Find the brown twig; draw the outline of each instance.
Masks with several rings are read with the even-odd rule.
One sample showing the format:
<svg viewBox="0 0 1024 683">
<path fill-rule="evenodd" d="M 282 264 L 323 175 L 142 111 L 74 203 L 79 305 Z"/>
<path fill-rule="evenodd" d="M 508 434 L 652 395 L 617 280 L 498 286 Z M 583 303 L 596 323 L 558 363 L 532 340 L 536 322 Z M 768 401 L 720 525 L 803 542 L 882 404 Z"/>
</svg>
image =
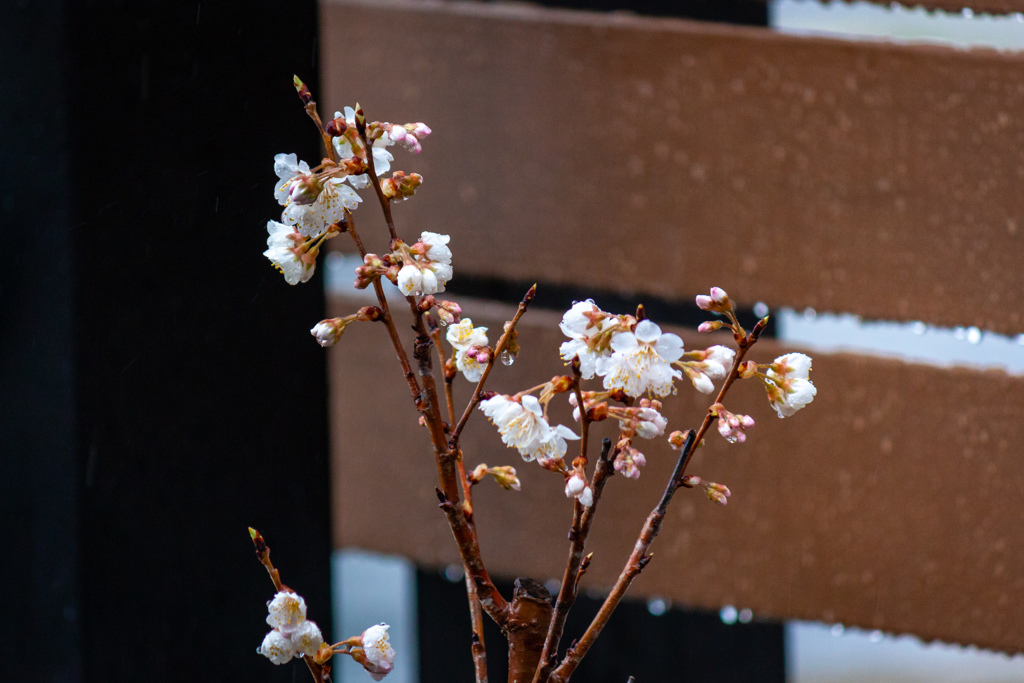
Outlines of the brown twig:
<svg viewBox="0 0 1024 683">
<path fill-rule="evenodd" d="M 482 610 L 475 581 L 468 566 L 464 563 L 465 582 L 471 619 L 472 631 L 471 649 L 477 683 L 487 683 L 487 671 L 485 638 L 483 627 Z M 465 503 L 464 510 L 467 522 L 474 537 L 476 536 L 476 529 L 472 514 L 472 483 L 467 479 L 463 460 L 460 452 L 458 460 L 458 470 Z M 449 406 L 450 413 L 453 408 Z"/>
<path fill-rule="evenodd" d="M 504 630 L 509 617 L 509 604 L 500 594 L 491 580 L 482 562 L 476 537 L 468 523 L 461 505 L 450 500 L 441 489 L 436 489 L 441 509 L 445 512 L 467 570 L 475 583 L 480 604 L 486 613 Z"/>
<path fill-rule="evenodd" d="M 372 144 L 368 142 L 365 121 L 365 115 L 359 107 L 356 120 L 357 126 L 357 131 L 364 145 L 366 158 L 367 172 L 380 204 L 387 224 L 391 239 L 395 241 L 398 237 L 394 224 L 390 205 L 390 201 L 384 194 L 375 170 L 372 149 Z M 360 126 L 359 119 L 360 114 L 363 116 L 363 122 Z"/>
<path fill-rule="evenodd" d="M 555 662 L 559 643 L 568 614 L 576 599 L 579 579 L 583 576 L 581 571 L 584 561 L 584 551 L 598 503 L 607 479 L 614 474 L 613 460 L 614 456 L 611 452 L 611 439 L 604 439 L 600 456 L 595 467 L 592 486 L 594 499 L 592 505 L 581 512 L 582 506 L 576 500 L 573 523 L 569 533 L 570 549 L 559 593 L 557 597 L 537 670 L 532 680 L 536 683 L 546 680 Z"/>
<path fill-rule="evenodd" d="M 473 411 L 480 401 L 480 395 L 497 358 L 504 349 L 508 339 L 514 331 L 516 325 L 525 312 L 536 294 L 536 284 L 534 284 L 523 297 L 513 318 L 496 345 L 492 355 L 484 369 L 482 375 L 475 388 L 471 399 L 458 423 L 453 430 L 449 440 L 449 448 L 455 450 L 458 446 L 458 441 L 464 427 Z"/>
<path fill-rule="evenodd" d="M 266 569 L 274 585 L 276 591 L 288 590 L 281 581 L 279 572 L 273 565 L 270 559 L 270 550 L 262 536 L 258 531 L 250 527 L 249 532 L 255 546 L 257 558 Z M 331 679 L 329 666 L 318 664 L 312 656 L 304 655 L 303 659 L 315 681 L 319 683 L 330 683 Z"/>
<path fill-rule="evenodd" d="M 666 510 L 676 490 L 680 487 L 687 465 L 716 417 L 710 408 L 696 434 L 691 431 L 681 450 L 678 460 L 660 501 L 647 518 L 632 552 L 615 585 L 579 642 L 569 650 L 561 663 L 547 678 L 549 683 L 565 683 L 592 645 L 635 578 L 649 562 L 652 556 L 647 553 L 664 520 Z M 750 334 L 737 340 L 739 348 L 734 359 L 731 370 L 712 405 L 722 402 L 729 388 L 738 377 L 739 367 L 748 350 L 757 340 L 767 323 L 767 317 L 756 325 Z"/>
<path fill-rule="evenodd" d="M 418 401 L 421 391 L 415 375 L 411 367 L 407 353 L 400 339 L 390 311 L 380 278 L 378 277 L 373 279 L 373 286 L 379 306 L 383 312 L 383 321 L 387 328 L 394 349 L 401 365 L 402 370 L 411 392 L 414 401 Z M 346 211 L 346 231 L 352 238 L 361 256 L 365 258 L 367 251 L 357 231 L 352 214 Z"/>
</svg>

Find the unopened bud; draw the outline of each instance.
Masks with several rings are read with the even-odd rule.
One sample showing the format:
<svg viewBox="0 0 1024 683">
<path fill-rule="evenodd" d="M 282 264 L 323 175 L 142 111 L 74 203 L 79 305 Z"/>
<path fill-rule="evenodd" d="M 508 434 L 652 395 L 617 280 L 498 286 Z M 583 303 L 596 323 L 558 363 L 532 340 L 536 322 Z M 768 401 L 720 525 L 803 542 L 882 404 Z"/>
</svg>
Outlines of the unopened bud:
<svg viewBox="0 0 1024 683">
<path fill-rule="evenodd" d="M 471 484 L 476 484 L 481 481 L 487 472 L 487 464 L 480 464 L 466 477 Z"/>
<path fill-rule="evenodd" d="M 382 320 L 384 316 L 382 309 L 376 306 L 368 306 L 360 308 L 356 315 L 356 320 L 372 322 Z"/>
<path fill-rule="evenodd" d="M 340 339 L 351 320 L 344 318 L 325 319 L 317 324 L 310 330 L 311 334 L 323 348 L 330 347 L 337 343 Z"/>
<path fill-rule="evenodd" d="M 417 305 L 417 309 L 422 313 L 428 312 L 431 308 L 435 306 L 436 302 L 435 298 L 431 295 L 426 295 L 421 299 Z"/>
<path fill-rule="evenodd" d="M 503 489 L 521 491 L 521 483 L 517 475 L 515 468 L 510 466 L 501 466 L 486 469 L 486 473 L 491 475 L 495 480 Z"/>
<path fill-rule="evenodd" d="M 587 419 L 594 422 L 606 420 L 608 416 L 608 405 L 604 402 L 600 402 L 587 409 Z"/>
<path fill-rule="evenodd" d="M 720 329 L 724 326 L 724 323 L 720 321 L 709 321 L 701 323 L 698 327 L 698 332 L 703 333 L 710 333 L 716 331 Z"/>
<path fill-rule="evenodd" d="M 668 439 L 669 444 L 673 449 L 678 450 L 682 448 L 690 434 L 690 430 L 685 431 L 680 431 L 676 430 L 671 433 Z"/>
<path fill-rule="evenodd" d="M 757 364 L 753 361 L 745 361 L 738 367 L 738 373 L 739 377 L 745 379 L 753 377 L 757 374 Z"/>
<path fill-rule="evenodd" d="M 325 127 L 325 132 L 332 137 L 339 137 L 343 136 L 348 127 L 347 123 L 343 117 L 337 117 L 327 123 Z"/>
<path fill-rule="evenodd" d="M 713 502 L 720 505 L 725 505 L 728 503 L 727 496 L 716 490 L 709 488 L 708 487 L 707 492 L 708 498 Z"/>
<path fill-rule="evenodd" d="M 564 375 L 552 377 L 548 384 L 552 393 L 563 393 L 569 391 L 572 386 L 572 379 Z"/>
<path fill-rule="evenodd" d="M 688 488 L 692 488 L 701 485 L 702 479 L 698 476 L 684 476 L 681 480 L 681 485 Z"/>
<path fill-rule="evenodd" d="M 718 287 L 711 287 L 710 293 L 712 300 L 716 303 L 720 305 L 728 304 L 729 300 L 727 293 L 722 289 Z"/>
<path fill-rule="evenodd" d="M 316 201 L 323 189 L 323 184 L 314 173 L 303 177 L 293 182 L 289 190 L 289 199 L 293 204 L 300 205 L 306 205 L 314 203 Z"/>
<path fill-rule="evenodd" d="M 508 332 L 510 328 L 512 328 L 506 339 L 504 350 L 508 352 L 513 358 L 517 357 L 521 350 L 521 349 L 518 343 L 518 331 L 513 328 L 511 321 L 506 321 L 503 328 L 505 332 Z"/>
<path fill-rule="evenodd" d="M 365 137 L 366 133 L 366 119 L 365 114 L 360 105 L 357 102 L 354 115 L 357 132 L 359 133 L 360 137 Z"/>
<path fill-rule="evenodd" d="M 312 97 L 308 88 L 297 75 L 293 75 L 293 84 L 300 98 L 304 105 L 309 105 L 312 101 Z"/>
</svg>

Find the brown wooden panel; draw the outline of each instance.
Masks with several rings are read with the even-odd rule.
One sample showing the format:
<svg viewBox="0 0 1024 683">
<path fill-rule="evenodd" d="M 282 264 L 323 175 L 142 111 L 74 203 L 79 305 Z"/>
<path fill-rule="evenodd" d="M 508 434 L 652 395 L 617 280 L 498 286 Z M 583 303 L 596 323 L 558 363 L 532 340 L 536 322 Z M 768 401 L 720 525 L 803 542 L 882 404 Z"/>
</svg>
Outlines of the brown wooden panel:
<svg viewBox="0 0 1024 683">
<path fill-rule="evenodd" d="M 426 121 L 435 129 L 420 158 L 398 153 L 397 168 L 424 173 L 421 195 L 395 208 L 401 226 L 452 233 L 456 272 L 615 288 L 671 298 L 716 284 L 767 303 L 857 313 L 869 318 L 910 319 L 1018 333 L 1024 325 L 1024 56 L 978 51 L 841 42 L 779 35 L 760 29 L 488 4 L 327 2 L 322 6 L 326 101 L 332 109 L 359 99 L 371 118 Z"/>
<path fill-rule="evenodd" d="M 1015 651 L 1024 650 L 1024 423 L 1020 420 L 1024 379 L 995 372 L 948 370 L 859 356 L 815 354 L 813 378 L 819 391 L 814 404 L 790 419 L 778 419 L 758 386 L 740 386 L 726 404 L 758 421 L 745 445 L 729 445 L 714 432 L 690 471 L 731 486 L 734 498 L 727 508 L 716 507 L 696 492 L 684 491 L 673 503 L 664 532 L 654 545 L 655 558 L 632 590 L 633 596 L 658 595 L 692 606 L 716 608 L 726 603 L 751 608 L 758 616 L 831 621 Z M 354 325 L 331 354 L 335 543 L 406 555 L 429 566 L 450 563 L 458 557 L 434 494 L 436 473 L 430 448 L 386 341 L 384 329 Z M 482 414 L 469 423 L 464 439 L 467 464 L 513 464 L 522 474 L 523 492 L 511 494 L 486 484 L 477 488 L 476 511 L 485 561 L 499 576 L 561 577 L 571 511 L 560 479 L 505 448 Z M 661 440 L 647 444 L 648 465 L 637 482 L 618 477 L 610 481 L 590 546 L 596 555 L 585 586 L 610 587 L 629 553 L 644 518 L 657 501 L 675 459 Z M 560 374 L 558 314 L 531 310 L 520 325 L 524 353 L 511 369 L 497 368 L 491 389 L 513 392 Z M 665 408 L 672 429 L 698 425 L 709 399 L 684 386 Z M 474 303 L 464 306 L 476 322 L 498 330 L 512 308 Z M 759 343 L 753 358 L 763 363 L 782 352 L 772 341 Z M 683 332 L 688 349 L 707 346 L 709 337 Z M 338 316 L 361 305 L 335 298 L 330 304 Z M 470 384 L 459 377 L 459 406 L 467 399 Z M 551 413 L 568 421 L 568 408 L 556 401 Z"/>
</svg>

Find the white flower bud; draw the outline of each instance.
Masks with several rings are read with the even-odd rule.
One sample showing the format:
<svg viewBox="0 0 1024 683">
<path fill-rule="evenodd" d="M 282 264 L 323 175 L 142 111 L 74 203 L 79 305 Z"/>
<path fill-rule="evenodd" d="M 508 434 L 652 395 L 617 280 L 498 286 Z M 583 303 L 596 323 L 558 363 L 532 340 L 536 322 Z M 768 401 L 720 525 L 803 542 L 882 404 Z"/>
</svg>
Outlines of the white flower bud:
<svg viewBox="0 0 1024 683">
<path fill-rule="evenodd" d="M 361 637 L 364 656 L 365 661 L 360 662 L 373 679 L 377 681 L 381 680 L 394 669 L 395 651 L 391 648 L 387 631 L 389 626 L 383 623 L 378 626 L 373 626 L 364 631 Z"/>
<path fill-rule="evenodd" d="M 275 596 L 273 600 L 268 603 L 269 614 L 266 621 L 271 627 L 285 631 L 293 629 L 306 619 L 306 604 L 302 597 L 291 591 L 280 591 Z"/>
<path fill-rule="evenodd" d="M 297 653 L 311 656 L 315 655 L 323 641 L 322 635 L 320 630 L 315 622 L 306 620 L 302 622 L 290 635 L 290 639 L 293 646 Z"/>
</svg>

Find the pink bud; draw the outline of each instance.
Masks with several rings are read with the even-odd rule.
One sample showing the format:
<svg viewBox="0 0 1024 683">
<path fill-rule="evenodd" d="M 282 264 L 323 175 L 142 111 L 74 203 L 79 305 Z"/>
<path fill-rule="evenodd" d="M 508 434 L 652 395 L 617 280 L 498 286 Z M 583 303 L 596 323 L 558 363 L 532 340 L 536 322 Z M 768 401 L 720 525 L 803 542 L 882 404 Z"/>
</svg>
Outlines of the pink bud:
<svg viewBox="0 0 1024 683">
<path fill-rule="evenodd" d="M 713 301 L 711 297 L 706 295 L 696 295 L 696 304 L 700 309 L 705 310 L 712 310 L 713 306 Z"/>
<path fill-rule="evenodd" d="M 722 304 L 726 304 L 728 301 L 728 296 L 726 292 L 722 289 L 718 287 L 712 287 L 710 291 L 711 298 L 715 303 Z"/>
</svg>

